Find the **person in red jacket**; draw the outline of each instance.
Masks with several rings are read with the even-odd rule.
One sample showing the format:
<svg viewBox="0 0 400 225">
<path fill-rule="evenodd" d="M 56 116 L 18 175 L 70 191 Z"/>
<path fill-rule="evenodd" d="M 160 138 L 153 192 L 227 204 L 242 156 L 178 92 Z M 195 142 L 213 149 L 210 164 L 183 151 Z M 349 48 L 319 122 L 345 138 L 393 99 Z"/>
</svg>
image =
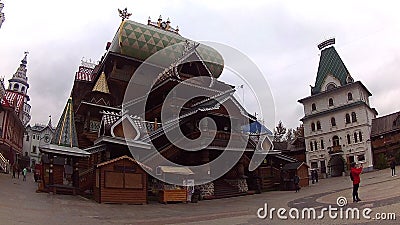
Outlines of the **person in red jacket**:
<svg viewBox="0 0 400 225">
<path fill-rule="evenodd" d="M 354 161 L 351 165 L 351 174 L 353 178 L 353 195 L 352 193 L 353 198 L 353 202 L 357 202 L 361 201 L 361 200 L 358 195 L 358 191 L 360 182 L 360 175 L 363 169 L 362 164 L 360 166 L 356 166 L 356 164 Z"/>
</svg>

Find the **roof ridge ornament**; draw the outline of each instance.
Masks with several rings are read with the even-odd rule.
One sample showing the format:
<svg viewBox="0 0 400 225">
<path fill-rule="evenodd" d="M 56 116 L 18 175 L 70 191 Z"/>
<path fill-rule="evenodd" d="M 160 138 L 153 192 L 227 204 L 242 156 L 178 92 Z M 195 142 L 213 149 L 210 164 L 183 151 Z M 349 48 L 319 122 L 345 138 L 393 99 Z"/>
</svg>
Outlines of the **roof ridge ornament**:
<svg viewBox="0 0 400 225">
<path fill-rule="evenodd" d="M 331 38 L 329 39 L 324 41 L 318 45 L 318 49 L 320 50 L 324 49 L 324 48 L 335 44 L 335 38 Z"/>
<path fill-rule="evenodd" d="M 172 28 L 170 19 L 168 16 L 167 21 L 163 21 L 162 16 L 160 15 L 157 21 L 153 22 L 152 23 L 151 18 L 149 15 L 148 20 L 148 25 L 161 29 L 167 31 L 172 32 L 178 34 L 179 30 L 179 29 L 178 25 L 175 29 L 173 28 Z"/>
<path fill-rule="evenodd" d="M 96 65 L 94 61 L 92 63 L 92 59 L 90 57 L 88 60 L 84 58 L 86 57 L 82 57 L 81 62 L 81 66 L 92 69 L 94 69 Z"/>
<path fill-rule="evenodd" d="M 119 15 L 119 17 L 123 18 L 122 19 L 123 22 L 125 19 L 129 19 L 129 18 L 132 14 L 133 13 L 129 13 L 127 9 L 127 7 L 124 8 L 126 9 L 120 10 L 122 9 L 118 9 Z"/>
</svg>

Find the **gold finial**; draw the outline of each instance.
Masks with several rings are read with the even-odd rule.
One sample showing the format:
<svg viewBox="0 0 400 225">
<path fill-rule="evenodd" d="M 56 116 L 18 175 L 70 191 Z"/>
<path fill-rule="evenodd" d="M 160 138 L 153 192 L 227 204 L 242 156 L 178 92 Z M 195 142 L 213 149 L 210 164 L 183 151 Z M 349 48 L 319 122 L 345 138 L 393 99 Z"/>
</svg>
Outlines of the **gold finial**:
<svg viewBox="0 0 400 225">
<path fill-rule="evenodd" d="M 133 13 L 128 13 L 127 8 L 126 8 L 123 10 L 118 9 L 119 15 L 122 19 L 123 22 L 125 19 L 129 19 L 129 18 L 132 14 Z"/>
</svg>

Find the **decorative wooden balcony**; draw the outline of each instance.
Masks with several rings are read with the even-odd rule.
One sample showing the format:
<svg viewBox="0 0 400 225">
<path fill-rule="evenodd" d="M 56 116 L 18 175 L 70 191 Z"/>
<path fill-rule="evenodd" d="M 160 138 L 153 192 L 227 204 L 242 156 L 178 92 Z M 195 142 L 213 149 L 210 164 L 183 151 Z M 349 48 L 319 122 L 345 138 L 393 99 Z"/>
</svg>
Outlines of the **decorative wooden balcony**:
<svg viewBox="0 0 400 225">
<path fill-rule="evenodd" d="M 328 147 L 328 150 L 329 154 L 343 153 L 341 152 L 343 152 L 342 147 L 343 146 L 338 145 L 340 146 L 336 146 Z"/>
</svg>

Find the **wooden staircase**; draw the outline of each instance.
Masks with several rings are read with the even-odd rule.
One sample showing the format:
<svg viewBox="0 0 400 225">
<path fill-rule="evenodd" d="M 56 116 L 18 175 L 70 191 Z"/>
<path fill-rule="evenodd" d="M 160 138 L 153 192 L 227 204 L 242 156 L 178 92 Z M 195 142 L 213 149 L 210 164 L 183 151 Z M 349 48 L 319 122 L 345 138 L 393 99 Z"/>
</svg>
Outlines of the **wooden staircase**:
<svg viewBox="0 0 400 225">
<path fill-rule="evenodd" d="M 274 191 L 279 190 L 280 182 L 273 178 L 263 178 L 262 181 L 262 191 Z"/>
<path fill-rule="evenodd" d="M 8 171 L 9 165 L 9 161 L 6 159 L 5 158 L 2 154 L 1 152 L 0 155 L 0 172 L 6 173 L 10 172 Z"/>
<path fill-rule="evenodd" d="M 235 187 L 231 185 L 223 179 L 219 179 L 214 181 L 214 197 L 212 198 L 223 198 L 240 196 L 248 194 L 245 192 L 240 192 L 238 187 Z"/>
<path fill-rule="evenodd" d="M 274 167 L 268 166 L 269 167 L 264 167 L 260 168 L 261 172 L 261 177 L 262 191 L 272 191 L 279 190 L 280 186 L 280 170 Z"/>
</svg>

